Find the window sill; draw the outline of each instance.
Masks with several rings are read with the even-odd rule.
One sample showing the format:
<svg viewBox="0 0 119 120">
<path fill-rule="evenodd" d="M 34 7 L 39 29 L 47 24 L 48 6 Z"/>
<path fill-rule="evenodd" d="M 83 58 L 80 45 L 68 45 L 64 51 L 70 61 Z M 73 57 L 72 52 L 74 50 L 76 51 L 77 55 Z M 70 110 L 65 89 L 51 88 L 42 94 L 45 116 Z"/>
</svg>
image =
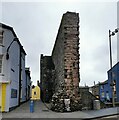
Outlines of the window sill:
<svg viewBox="0 0 119 120">
<path fill-rule="evenodd" d="M 6 47 L 2 44 L 0 44 L 1 47 Z"/>
<path fill-rule="evenodd" d="M 6 76 L 4 74 L 0 73 L 0 76 Z"/>
</svg>

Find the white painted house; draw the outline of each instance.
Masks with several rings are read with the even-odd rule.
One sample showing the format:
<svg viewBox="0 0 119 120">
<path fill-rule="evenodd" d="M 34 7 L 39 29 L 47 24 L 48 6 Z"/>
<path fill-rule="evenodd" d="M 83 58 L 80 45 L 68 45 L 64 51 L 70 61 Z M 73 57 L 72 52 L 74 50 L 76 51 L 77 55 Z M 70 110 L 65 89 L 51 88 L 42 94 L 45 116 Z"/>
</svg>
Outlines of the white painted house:
<svg viewBox="0 0 119 120">
<path fill-rule="evenodd" d="M 25 62 L 25 59 L 26 53 L 22 46 L 13 29 L 13 28 L 4 24 L 0 23 L 0 101 L 1 111 L 4 112 L 4 111 L 7 112 L 11 109 L 12 109 L 17 106 L 19 106 L 21 102 L 25 102 L 26 100 L 27 91 L 26 90 L 27 86 L 26 81 Z"/>
</svg>

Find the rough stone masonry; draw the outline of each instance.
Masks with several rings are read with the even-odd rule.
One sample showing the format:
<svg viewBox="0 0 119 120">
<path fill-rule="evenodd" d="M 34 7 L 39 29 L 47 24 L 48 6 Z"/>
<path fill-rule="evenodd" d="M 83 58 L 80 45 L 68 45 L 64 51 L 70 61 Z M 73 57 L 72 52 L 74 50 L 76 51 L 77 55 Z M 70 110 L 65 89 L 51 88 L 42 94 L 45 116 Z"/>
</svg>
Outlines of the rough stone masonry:
<svg viewBox="0 0 119 120">
<path fill-rule="evenodd" d="M 52 53 L 52 60 L 54 64 L 55 68 L 55 78 L 54 83 L 55 89 L 54 93 L 52 97 L 51 108 L 52 110 L 60 112 L 69 111 L 73 111 L 80 110 L 81 108 L 81 100 L 79 94 L 79 83 L 80 79 L 79 70 L 79 31 L 79 14 L 74 12 L 68 12 L 64 14 L 63 15 L 61 22 L 56 39 L 54 47 Z M 67 104 L 69 104 L 68 106 L 68 110 L 67 108 Z M 68 103 L 65 102 L 67 99 Z"/>
<path fill-rule="evenodd" d="M 41 98 L 43 102 L 50 102 L 51 104 L 51 109 L 55 111 L 62 112 L 69 111 L 73 111 L 80 110 L 82 106 L 81 101 L 79 94 L 79 83 L 80 79 L 79 68 L 79 23 L 79 14 L 74 12 L 68 12 L 64 14 L 63 15 L 60 26 L 58 32 L 53 50 L 51 56 L 43 56 L 43 53 L 41 56 L 40 64 L 41 68 L 41 72 L 40 76 L 41 80 Z"/>
</svg>

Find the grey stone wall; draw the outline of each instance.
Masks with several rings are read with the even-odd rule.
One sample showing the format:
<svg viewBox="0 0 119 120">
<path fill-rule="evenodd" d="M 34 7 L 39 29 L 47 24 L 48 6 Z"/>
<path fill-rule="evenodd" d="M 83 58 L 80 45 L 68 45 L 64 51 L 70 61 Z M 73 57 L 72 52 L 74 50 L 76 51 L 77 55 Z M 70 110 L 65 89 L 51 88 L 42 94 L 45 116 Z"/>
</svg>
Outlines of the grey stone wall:
<svg viewBox="0 0 119 120">
<path fill-rule="evenodd" d="M 52 98 L 53 93 L 54 89 L 53 82 L 54 84 L 55 74 L 54 65 L 52 61 L 52 57 L 50 56 L 43 56 L 43 53 L 41 56 L 40 65 L 41 71 L 40 69 L 41 74 L 40 72 L 40 77 L 41 83 L 40 81 L 41 87 L 41 100 L 44 102 L 50 102 L 50 101 Z"/>
<path fill-rule="evenodd" d="M 55 43 L 52 53 L 52 59 L 55 66 L 56 75 L 55 84 L 55 92 L 52 98 L 52 110 L 59 111 L 61 112 L 66 111 L 65 105 L 64 102 L 65 99 L 70 99 L 70 111 L 73 111 L 81 109 L 80 97 L 78 93 L 79 89 L 79 78 L 80 80 L 79 71 L 79 14 L 74 12 L 68 12 L 64 14 L 63 15 L 59 29 Z"/>
<path fill-rule="evenodd" d="M 59 28 L 57 37 L 55 43 L 52 53 L 52 59 L 55 66 L 56 74 L 56 79 L 54 85 L 55 83 L 55 91 L 62 90 L 62 88 L 64 84 L 64 37 L 63 28 L 62 24 L 63 20 L 61 22 L 60 28 Z"/>
</svg>

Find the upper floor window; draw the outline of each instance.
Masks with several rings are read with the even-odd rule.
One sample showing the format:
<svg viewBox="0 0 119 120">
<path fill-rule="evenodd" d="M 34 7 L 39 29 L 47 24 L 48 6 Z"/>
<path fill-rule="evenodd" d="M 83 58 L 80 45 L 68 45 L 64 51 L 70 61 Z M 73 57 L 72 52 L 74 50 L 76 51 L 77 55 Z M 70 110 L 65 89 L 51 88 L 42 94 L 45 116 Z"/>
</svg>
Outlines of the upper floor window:
<svg viewBox="0 0 119 120">
<path fill-rule="evenodd" d="M 3 33 L 4 31 L 0 29 L 0 45 L 4 44 L 3 43 Z"/>
<path fill-rule="evenodd" d="M 0 74 L 2 71 L 2 61 L 3 55 L 0 55 Z"/>
<path fill-rule="evenodd" d="M 113 84 L 114 94 L 116 94 L 116 80 L 113 80 Z"/>
<path fill-rule="evenodd" d="M 101 85 L 101 90 L 103 90 L 104 89 L 104 85 Z"/>
<path fill-rule="evenodd" d="M 101 94 L 102 99 L 103 98 L 105 97 L 105 93 L 103 91 Z"/>
<path fill-rule="evenodd" d="M 36 92 L 34 92 L 34 95 L 36 95 Z"/>
</svg>

